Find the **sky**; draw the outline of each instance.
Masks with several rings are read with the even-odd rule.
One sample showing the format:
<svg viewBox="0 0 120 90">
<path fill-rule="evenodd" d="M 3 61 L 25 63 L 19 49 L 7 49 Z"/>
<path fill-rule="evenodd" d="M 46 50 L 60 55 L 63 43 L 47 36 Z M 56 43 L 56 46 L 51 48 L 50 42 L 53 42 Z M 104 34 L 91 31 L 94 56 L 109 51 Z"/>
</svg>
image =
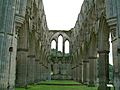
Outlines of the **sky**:
<svg viewBox="0 0 120 90">
<path fill-rule="evenodd" d="M 69 30 L 74 27 L 75 24 L 77 19 L 78 15 L 80 12 L 81 7 L 84 0 L 43 0 L 45 12 L 48 26 L 49 30 Z M 112 58 L 112 44 L 110 44 L 110 50 L 109 59 L 109 63 L 113 65 Z M 60 44 L 58 46 L 59 51 L 62 51 L 62 46 L 61 48 L 62 42 L 62 40 L 60 40 Z M 56 45 L 55 42 L 53 42 L 52 47 L 53 49 Z M 65 51 L 65 52 L 69 52 L 68 48 L 69 49 L 68 47 Z M 69 46 L 69 43 L 67 43 L 66 46 Z"/>
<path fill-rule="evenodd" d="M 74 27 L 75 24 L 79 13 L 81 8 L 81 6 L 83 2 L 83 0 L 43 0 L 44 6 L 45 11 L 48 25 L 49 30 L 69 30 Z"/>
<path fill-rule="evenodd" d="M 109 62 L 112 66 L 113 65 L 113 61 L 112 52 L 112 48 L 111 37 L 111 33 L 110 36 L 109 40 L 110 44 L 110 49 L 109 58 Z"/>
</svg>

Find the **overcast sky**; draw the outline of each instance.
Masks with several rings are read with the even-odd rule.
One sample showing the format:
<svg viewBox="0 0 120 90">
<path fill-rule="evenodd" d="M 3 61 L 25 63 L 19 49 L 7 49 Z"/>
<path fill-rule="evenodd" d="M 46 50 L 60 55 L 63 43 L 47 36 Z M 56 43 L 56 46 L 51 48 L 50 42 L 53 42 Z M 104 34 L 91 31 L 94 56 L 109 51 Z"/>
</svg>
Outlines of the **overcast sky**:
<svg viewBox="0 0 120 90">
<path fill-rule="evenodd" d="M 83 0 L 43 0 L 45 11 L 47 20 L 48 26 L 50 30 L 60 30 L 58 29 L 63 30 L 69 30 L 74 27 L 76 21 L 79 13 L 80 11 L 81 6 L 83 2 Z"/>
<path fill-rule="evenodd" d="M 75 24 L 77 19 L 78 15 L 80 12 L 81 7 L 84 0 L 43 0 L 45 12 L 47 20 L 47 22 L 49 30 L 69 30 L 74 27 Z M 112 53 L 110 53 L 110 58 L 109 56 L 110 61 L 109 59 L 110 64 L 113 64 L 112 59 Z M 52 46 L 53 47 L 57 46 L 55 44 L 55 41 Z M 111 45 L 110 51 L 112 51 L 112 47 Z M 62 49 L 62 47 L 58 47 L 60 48 L 61 51 Z M 66 52 L 70 52 L 67 50 L 66 48 Z M 62 41 L 61 42 L 62 44 Z"/>
</svg>

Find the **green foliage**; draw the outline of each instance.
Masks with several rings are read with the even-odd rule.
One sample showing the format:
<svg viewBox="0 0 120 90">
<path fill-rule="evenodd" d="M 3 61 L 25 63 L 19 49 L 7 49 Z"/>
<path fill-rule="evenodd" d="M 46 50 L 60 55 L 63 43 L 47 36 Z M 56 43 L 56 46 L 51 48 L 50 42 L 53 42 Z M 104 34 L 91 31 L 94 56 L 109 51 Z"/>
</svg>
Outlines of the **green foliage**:
<svg viewBox="0 0 120 90">
<path fill-rule="evenodd" d="M 15 89 L 18 90 L 98 90 L 96 89 L 98 88 L 94 87 L 80 86 L 53 86 L 49 85 L 51 86 L 45 85 L 38 85 L 34 86 L 31 86 L 27 89 L 21 89 L 23 88 L 19 89 Z"/>
<path fill-rule="evenodd" d="M 63 57 L 63 52 L 59 51 L 58 51 L 55 49 L 51 49 L 51 58 L 56 57 Z M 66 56 L 64 57 L 69 57 L 71 55 L 68 53 L 64 55 Z"/>
<path fill-rule="evenodd" d="M 55 57 L 56 55 L 56 49 L 51 49 L 51 57 Z"/>
</svg>

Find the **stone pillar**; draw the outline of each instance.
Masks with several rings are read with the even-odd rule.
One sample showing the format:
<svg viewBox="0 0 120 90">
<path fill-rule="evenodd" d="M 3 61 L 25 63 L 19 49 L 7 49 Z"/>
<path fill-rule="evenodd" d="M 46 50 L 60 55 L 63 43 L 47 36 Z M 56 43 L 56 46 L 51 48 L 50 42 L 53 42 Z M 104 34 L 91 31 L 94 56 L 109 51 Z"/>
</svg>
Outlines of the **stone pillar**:
<svg viewBox="0 0 120 90">
<path fill-rule="evenodd" d="M 72 71 L 72 78 L 75 82 L 75 68 L 73 68 Z"/>
<path fill-rule="evenodd" d="M 82 48 L 80 46 L 79 51 L 79 82 L 82 83 L 83 81 L 83 65 L 82 52 Z"/>
<path fill-rule="evenodd" d="M 29 32 L 29 42 L 28 49 L 29 47 L 28 51 L 29 49 L 28 56 L 28 76 L 27 80 L 29 84 L 30 84 L 34 83 L 34 79 L 35 75 L 34 77 L 35 69 L 35 32 Z"/>
<path fill-rule="evenodd" d="M 97 78 L 96 77 L 96 72 L 97 74 L 96 69 L 97 60 L 96 62 L 97 58 L 98 57 L 89 57 L 89 65 L 90 63 L 89 68 L 89 86 L 95 86 Z"/>
<path fill-rule="evenodd" d="M 56 61 L 53 65 L 53 79 L 57 79 L 57 75 L 59 72 L 59 68 L 57 63 Z"/>
<path fill-rule="evenodd" d="M 51 80 L 51 72 L 52 72 L 51 68 L 51 64 L 52 63 L 48 62 L 48 80 Z"/>
<path fill-rule="evenodd" d="M 92 32 L 91 34 L 91 38 L 90 36 L 91 40 L 89 46 L 89 58 L 88 56 L 89 62 L 89 86 L 95 86 L 97 78 L 96 76 L 97 74 L 95 73 L 97 73 L 96 69 L 98 68 L 96 68 L 97 62 L 97 40 L 95 32 Z"/>
<path fill-rule="evenodd" d="M 27 71 L 27 65 L 28 67 L 27 61 L 27 57 L 28 47 L 27 49 L 28 45 L 28 41 L 27 43 L 28 37 L 27 38 L 28 34 L 28 29 L 29 25 L 28 22 L 28 18 L 27 14 L 25 17 L 26 8 L 26 4 L 27 0 L 22 1 L 22 0 L 19 1 L 20 0 L 16 0 L 18 1 L 18 6 L 19 6 L 17 9 L 15 18 L 16 22 L 16 26 L 22 27 L 18 30 L 18 39 L 17 54 L 17 62 L 16 77 L 16 86 L 21 87 L 26 87 L 27 85 L 27 74 L 28 76 Z M 24 4 L 21 4 L 22 3 Z"/>
<path fill-rule="evenodd" d="M 73 72 L 73 80 L 76 81 L 76 71 L 74 67 Z"/>
<path fill-rule="evenodd" d="M 20 87 L 24 87 L 27 86 L 27 77 L 28 75 L 27 70 L 28 66 L 27 62 L 28 50 L 28 41 L 27 43 L 28 39 L 28 36 L 27 38 L 28 34 L 28 25 L 26 21 L 25 21 L 22 26 L 18 33 L 18 40 L 17 55 L 17 66 L 16 81 L 16 86 Z"/>
<path fill-rule="evenodd" d="M 119 62 L 119 58 L 120 58 L 119 54 L 120 52 L 119 51 L 120 47 L 119 49 L 120 45 L 119 46 L 120 42 L 120 41 L 118 37 L 118 34 L 117 34 L 119 31 L 117 27 L 117 18 L 110 18 L 112 19 L 108 19 L 108 21 L 107 21 L 110 27 L 111 32 L 112 44 L 113 59 L 114 75 L 114 82 L 115 90 L 119 90 L 120 88 L 120 73 L 119 75 L 120 71 L 119 65 L 120 67 Z"/>
<path fill-rule="evenodd" d="M 76 71 L 77 76 L 76 81 L 79 82 L 80 77 L 79 73 L 80 75 L 79 69 L 79 65 L 77 65 L 76 69 L 77 73 Z"/>
<path fill-rule="evenodd" d="M 0 90 L 14 90 L 15 84 L 15 74 L 16 58 L 16 49 L 17 41 L 15 37 L 16 36 L 15 33 L 14 21 L 15 21 L 14 17 L 15 13 L 15 0 L 1 0 L 0 3 Z"/>
<path fill-rule="evenodd" d="M 42 63 L 40 63 L 40 81 L 42 81 L 42 73 L 43 75 L 42 70 Z"/>
<path fill-rule="evenodd" d="M 112 41 L 112 45 L 113 59 L 114 74 L 114 84 L 115 90 L 120 90 L 120 59 L 119 61 L 120 55 L 120 38 L 119 40 L 120 34 L 120 7 L 119 9 L 120 5 L 120 0 L 106 0 L 106 15 L 108 24 L 110 28 Z"/>
<path fill-rule="evenodd" d="M 83 63 L 81 63 L 83 62 L 79 63 L 79 82 L 82 83 L 83 81 Z"/>
<path fill-rule="evenodd" d="M 45 81 L 48 80 L 47 76 L 48 77 L 47 73 L 48 75 L 48 71 L 46 66 L 44 66 L 44 79 Z"/>
<path fill-rule="evenodd" d="M 89 77 L 89 61 L 85 60 L 83 60 L 83 82 L 84 84 L 88 84 L 89 80 L 88 81 Z"/>
<path fill-rule="evenodd" d="M 42 75 L 41 70 L 44 70 L 42 69 L 41 69 L 41 65 L 38 60 L 38 70 L 37 68 L 38 72 L 38 76 L 37 74 L 38 80 L 38 84 L 41 80 L 42 82 L 41 73 Z"/>
<path fill-rule="evenodd" d="M 41 74 L 40 69 L 41 68 L 43 67 L 40 67 L 39 60 L 37 58 L 35 61 L 35 83 L 38 83 L 40 79 L 40 72 Z"/>
<path fill-rule="evenodd" d="M 34 54 L 32 55 L 29 54 L 28 57 L 28 63 L 27 61 L 28 65 L 28 69 L 27 67 L 28 71 L 27 69 L 28 74 L 27 79 L 28 84 L 33 84 L 35 80 L 35 55 Z"/>
<path fill-rule="evenodd" d="M 108 90 L 107 85 L 108 82 L 109 84 L 109 68 L 108 70 L 109 66 L 109 51 L 100 51 L 98 52 L 99 54 L 99 77 L 98 75 L 99 79 L 99 86 L 98 90 Z"/>
</svg>

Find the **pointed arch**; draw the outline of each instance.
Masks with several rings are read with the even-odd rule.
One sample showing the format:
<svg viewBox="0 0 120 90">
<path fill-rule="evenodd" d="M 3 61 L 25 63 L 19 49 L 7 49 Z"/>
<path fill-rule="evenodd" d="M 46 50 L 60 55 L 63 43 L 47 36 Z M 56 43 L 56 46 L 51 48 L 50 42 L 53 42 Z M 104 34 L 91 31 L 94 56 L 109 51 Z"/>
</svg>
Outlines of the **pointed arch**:
<svg viewBox="0 0 120 90">
<path fill-rule="evenodd" d="M 51 49 L 56 49 L 56 41 L 54 40 L 52 40 L 51 45 Z"/>
</svg>

